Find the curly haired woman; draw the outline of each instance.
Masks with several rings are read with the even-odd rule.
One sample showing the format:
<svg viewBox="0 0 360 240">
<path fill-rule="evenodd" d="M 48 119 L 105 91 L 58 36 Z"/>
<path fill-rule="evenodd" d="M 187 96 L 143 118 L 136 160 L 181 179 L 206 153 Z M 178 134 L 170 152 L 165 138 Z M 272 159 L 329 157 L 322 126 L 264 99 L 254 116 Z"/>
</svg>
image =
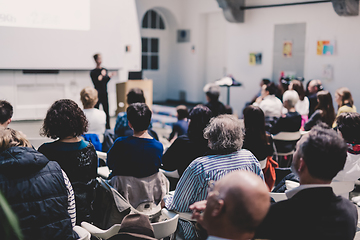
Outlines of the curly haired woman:
<svg viewBox="0 0 360 240">
<path fill-rule="evenodd" d="M 43 123 L 41 131 L 41 135 L 57 140 L 44 144 L 39 147 L 38 151 L 44 154 L 49 160 L 58 162 L 61 167 L 68 176 L 73 186 L 75 194 L 77 213 L 77 224 L 85 220 L 89 220 L 90 201 L 89 197 L 93 182 L 97 175 L 97 164 L 98 160 L 94 146 L 89 142 L 83 140 L 79 137 L 88 130 L 88 122 L 83 112 L 75 102 L 69 99 L 63 99 L 55 102 L 49 109 Z"/>
</svg>

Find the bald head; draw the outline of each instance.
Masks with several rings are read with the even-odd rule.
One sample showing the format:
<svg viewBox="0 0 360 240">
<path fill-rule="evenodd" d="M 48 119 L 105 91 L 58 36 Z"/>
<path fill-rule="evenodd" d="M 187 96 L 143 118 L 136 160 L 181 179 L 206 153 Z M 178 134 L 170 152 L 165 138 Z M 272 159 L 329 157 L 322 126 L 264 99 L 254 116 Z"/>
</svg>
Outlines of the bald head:
<svg viewBox="0 0 360 240">
<path fill-rule="evenodd" d="M 220 236 L 217 233 L 216 236 L 233 239 L 244 234 L 251 238 L 251 234 L 253 234 L 256 228 L 261 222 L 266 215 L 270 205 L 270 199 L 268 189 L 265 184 L 259 176 L 249 171 L 235 171 L 228 174 L 216 183 L 212 192 L 210 192 L 207 201 L 207 205 L 204 214 L 205 227 L 209 233 L 216 228 L 223 225 L 228 226 L 225 235 Z"/>
</svg>

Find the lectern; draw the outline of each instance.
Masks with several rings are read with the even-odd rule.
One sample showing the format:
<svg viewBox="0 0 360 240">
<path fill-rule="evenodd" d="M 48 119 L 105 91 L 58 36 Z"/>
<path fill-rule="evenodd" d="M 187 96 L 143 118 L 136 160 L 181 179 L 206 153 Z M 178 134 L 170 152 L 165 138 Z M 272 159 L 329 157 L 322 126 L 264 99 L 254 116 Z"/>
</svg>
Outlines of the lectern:
<svg viewBox="0 0 360 240">
<path fill-rule="evenodd" d="M 150 109 L 152 108 L 153 96 L 153 81 L 151 80 L 128 80 L 128 81 L 116 84 L 117 102 L 117 109 L 116 113 L 118 114 L 120 112 L 125 112 L 128 106 L 128 105 L 126 101 L 126 96 L 130 89 L 135 88 L 139 88 L 143 90 L 146 102 Z"/>
</svg>

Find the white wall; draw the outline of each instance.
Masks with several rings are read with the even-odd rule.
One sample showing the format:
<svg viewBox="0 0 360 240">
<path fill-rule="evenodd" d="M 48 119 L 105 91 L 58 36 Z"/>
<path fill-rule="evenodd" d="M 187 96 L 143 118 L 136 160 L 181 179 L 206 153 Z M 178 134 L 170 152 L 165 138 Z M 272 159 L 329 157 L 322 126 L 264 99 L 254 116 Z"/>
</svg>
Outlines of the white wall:
<svg viewBox="0 0 360 240">
<path fill-rule="evenodd" d="M 108 85 L 110 115 L 115 115 L 116 107 L 116 83 L 126 81 L 128 77 L 128 71 L 141 71 L 141 40 L 135 0 L 116 0 L 110 1 L 106 4 L 101 4 L 97 1 L 91 0 L 91 28 L 89 41 L 76 37 L 84 33 L 75 31 L 71 34 L 73 41 L 69 47 L 60 41 L 50 42 L 45 45 L 37 44 L 39 54 L 35 54 L 30 51 L 25 51 L 15 48 L 6 54 L 2 55 L 2 59 L 14 61 L 23 55 L 25 59 L 31 59 L 28 65 L 20 65 L 13 69 L 3 70 L 6 66 L 0 66 L 0 99 L 5 99 L 11 102 L 14 107 L 14 120 L 29 119 L 43 119 L 48 108 L 54 101 L 60 98 L 69 98 L 77 102 L 82 107 L 80 100 L 80 92 L 82 88 L 93 85 L 90 78 L 90 71 L 95 65 L 92 55 L 97 52 L 103 53 L 103 67 L 119 69 L 119 75 L 112 78 Z M 25 33 L 35 31 L 34 29 L 18 28 L 14 29 L 10 28 L 0 27 L 0 34 L 10 30 L 19 35 L 8 35 L 6 40 L 10 42 L 20 38 L 27 43 L 26 49 L 32 49 L 32 41 L 26 42 Z M 41 61 L 48 61 L 53 69 L 60 69 L 59 74 L 23 74 L 21 69 L 42 69 L 47 68 Z M 47 59 L 43 54 L 52 54 L 46 51 L 50 45 L 59 51 L 70 48 L 74 52 L 68 52 L 64 55 L 55 55 Z M 69 64 L 73 59 L 74 54 L 80 62 L 78 55 L 82 57 L 81 62 L 74 65 Z M 90 44 L 99 40 L 101 46 Z M 126 45 L 130 45 L 130 52 L 124 50 Z M 51 33 L 52 30 L 42 30 Z M 60 61 L 52 61 L 56 58 Z M 65 32 L 69 35 L 69 31 Z"/>
<path fill-rule="evenodd" d="M 360 49 L 358 45 L 360 41 L 360 17 L 340 17 L 334 11 L 331 3 L 316 4 L 282 7 L 246 10 L 244 23 L 226 23 L 225 35 L 218 35 L 217 38 L 225 38 L 226 51 L 224 51 L 227 73 L 233 75 L 235 79 L 243 83 L 244 87 L 232 89 L 230 102 L 235 111 L 240 113 L 246 101 L 250 100 L 259 91 L 259 83 L 262 78 L 271 78 L 274 40 L 274 28 L 275 24 L 306 23 L 305 58 L 305 83 L 312 78 L 322 78 L 324 64 L 332 64 L 334 68 L 333 81 L 323 81 L 323 86 L 333 94 L 338 87 L 345 86 L 351 89 L 356 104 L 360 106 L 360 84 L 356 82 L 360 74 Z M 191 43 L 178 44 L 174 42 L 171 54 L 175 54 L 171 68 L 171 76 L 169 80 L 168 97 L 178 96 L 177 91 L 186 89 L 187 95 L 187 100 L 193 102 L 204 101 L 202 88 L 206 80 L 206 45 L 209 41 L 205 38 L 210 34 L 206 32 L 209 14 L 223 14 L 215 0 L 159 0 L 155 1 L 137 0 L 138 12 L 144 12 L 152 7 L 159 6 L 169 9 L 178 21 L 176 28 L 181 29 L 191 29 Z M 336 39 L 336 52 L 334 56 L 316 56 L 316 40 L 329 40 Z M 261 66 L 248 66 L 249 52 L 262 52 L 263 60 Z M 260 5 L 273 3 L 296 2 L 289 0 L 271 0 L 246 1 L 247 5 Z M 227 95 L 222 92 L 221 100 L 225 101 Z M 196 47 L 195 53 L 191 53 L 191 45 Z"/>
</svg>

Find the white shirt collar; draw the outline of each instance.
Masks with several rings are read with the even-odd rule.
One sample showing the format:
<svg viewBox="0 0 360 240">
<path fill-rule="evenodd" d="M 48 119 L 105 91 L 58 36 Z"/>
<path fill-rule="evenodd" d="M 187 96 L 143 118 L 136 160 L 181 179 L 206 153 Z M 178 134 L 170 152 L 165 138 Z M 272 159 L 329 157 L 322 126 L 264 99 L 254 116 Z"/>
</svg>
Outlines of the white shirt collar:
<svg viewBox="0 0 360 240">
<path fill-rule="evenodd" d="M 288 199 L 292 197 L 296 194 L 302 190 L 312 188 L 329 187 L 331 187 L 330 184 L 302 184 L 304 185 L 300 185 L 300 186 L 290 190 L 286 191 L 285 193 Z"/>
<path fill-rule="evenodd" d="M 208 236 L 207 240 L 227 240 L 227 239 L 215 236 Z"/>
</svg>

